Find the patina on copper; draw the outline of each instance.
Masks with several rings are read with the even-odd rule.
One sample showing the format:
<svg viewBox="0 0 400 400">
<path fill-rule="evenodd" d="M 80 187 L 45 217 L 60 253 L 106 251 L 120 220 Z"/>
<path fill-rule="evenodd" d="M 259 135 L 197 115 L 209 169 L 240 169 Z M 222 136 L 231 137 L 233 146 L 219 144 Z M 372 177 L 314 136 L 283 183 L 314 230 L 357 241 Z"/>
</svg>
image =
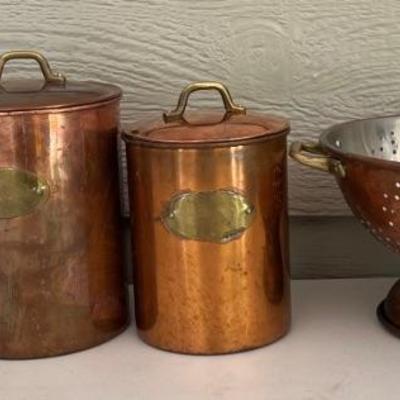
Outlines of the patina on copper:
<svg viewBox="0 0 400 400">
<path fill-rule="evenodd" d="M 318 144 L 311 144 L 296 142 L 292 144 L 290 153 L 293 158 L 305 165 L 334 174 L 348 204 L 353 212 L 372 235 L 393 251 L 400 253 L 400 141 L 400 116 L 392 116 L 360 120 L 356 120 L 333 126 L 322 134 Z M 393 286 L 386 299 L 378 308 L 378 315 L 382 323 L 390 330 L 400 336 L 400 281 Z"/>
<path fill-rule="evenodd" d="M 144 123 L 125 131 L 123 136 L 127 144 L 128 168 L 133 244 L 136 319 L 139 335 L 147 343 L 166 350 L 194 354 L 216 354 L 234 352 L 259 347 L 275 341 L 287 332 L 290 319 L 290 306 L 288 252 L 286 158 L 286 136 L 289 131 L 289 123 L 285 119 L 247 114 L 245 109 L 234 104 L 226 88 L 217 82 L 203 82 L 190 85 L 184 89 L 177 109 L 158 120 Z M 226 108 L 226 114 L 210 113 L 184 114 L 189 94 L 194 91 L 211 89 L 220 91 Z"/>
<path fill-rule="evenodd" d="M 126 292 L 123 280 L 116 141 L 118 129 L 120 89 L 114 86 L 97 83 L 73 82 L 63 79 L 50 79 L 61 75 L 53 74 L 42 81 L 7 81 L 1 75 L 5 62 L 17 58 L 35 59 L 46 71 L 42 55 L 30 52 L 14 52 L 0 55 L 0 300 L 0 358 L 34 358 L 58 355 L 84 349 L 108 340 L 120 332 L 127 324 Z"/>
</svg>

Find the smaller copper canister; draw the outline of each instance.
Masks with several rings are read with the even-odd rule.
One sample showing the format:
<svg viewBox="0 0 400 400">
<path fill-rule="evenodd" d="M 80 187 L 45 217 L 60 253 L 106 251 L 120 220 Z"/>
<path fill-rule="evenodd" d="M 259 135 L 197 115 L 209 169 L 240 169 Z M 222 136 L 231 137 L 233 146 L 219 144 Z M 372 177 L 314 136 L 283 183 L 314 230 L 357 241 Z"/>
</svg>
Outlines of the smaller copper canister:
<svg viewBox="0 0 400 400">
<path fill-rule="evenodd" d="M 147 343 L 166 350 L 195 354 L 214 354 L 235 352 L 265 345 L 278 339 L 286 333 L 289 326 L 290 310 L 287 236 L 286 136 L 290 130 L 287 120 L 270 116 L 248 115 L 243 107 L 234 104 L 226 87 L 216 81 L 190 84 L 182 91 L 177 109 L 158 120 L 129 130 L 123 135 L 127 145 L 128 168 L 133 239 L 135 299 L 137 328 L 142 339 Z M 197 90 L 217 90 L 221 95 L 226 111 L 225 115 L 199 113 L 186 118 L 184 114 L 189 95 Z"/>
</svg>

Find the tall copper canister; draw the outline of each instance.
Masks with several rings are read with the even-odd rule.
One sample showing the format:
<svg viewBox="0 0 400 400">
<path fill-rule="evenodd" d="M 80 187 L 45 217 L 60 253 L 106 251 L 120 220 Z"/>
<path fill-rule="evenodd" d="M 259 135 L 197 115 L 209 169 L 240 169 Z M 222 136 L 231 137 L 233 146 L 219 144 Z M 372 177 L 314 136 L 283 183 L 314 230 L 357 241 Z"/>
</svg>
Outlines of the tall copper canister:
<svg viewBox="0 0 400 400">
<path fill-rule="evenodd" d="M 140 337 L 147 343 L 166 350 L 194 354 L 215 354 L 235 352 L 262 346 L 277 340 L 287 332 L 290 320 L 288 251 L 286 137 L 289 131 L 289 123 L 281 118 L 248 114 L 244 108 L 234 104 L 226 87 L 216 82 L 201 82 L 188 85 L 182 92 L 176 109 L 158 120 L 132 127 L 123 134 L 127 147 L 131 218 L 133 238 L 135 302 L 137 327 Z M 190 94 L 199 90 L 217 90 L 221 95 L 226 112 L 187 114 L 185 110 Z"/>
<path fill-rule="evenodd" d="M 68 353 L 94 346 L 111 338 L 120 332 L 127 324 L 127 307 L 122 268 L 118 188 L 116 140 L 118 131 L 120 89 L 115 86 L 92 82 L 73 82 L 52 71 L 44 56 L 37 52 L 18 51 L 0 54 L 0 343 L 0 358 L 36 358 Z M 6 80 L 3 71 L 5 64 L 12 59 L 30 59 L 37 62 L 44 76 L 42 80 Z"/>
</svg>

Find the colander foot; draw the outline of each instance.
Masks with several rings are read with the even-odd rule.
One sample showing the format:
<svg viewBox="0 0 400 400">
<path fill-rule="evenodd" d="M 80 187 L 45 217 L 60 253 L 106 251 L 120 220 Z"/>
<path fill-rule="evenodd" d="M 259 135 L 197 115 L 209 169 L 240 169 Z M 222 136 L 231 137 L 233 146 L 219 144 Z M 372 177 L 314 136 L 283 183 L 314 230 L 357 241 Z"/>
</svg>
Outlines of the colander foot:
<svg viewBox="0 0 400 400">
<path fill-rule="evenodd" d="M 378 305 L 377 310 L 377 316 L 382 325 L 384 326 L 387 331 L 396 336 L 400 338 L 400 327 L 396 325 L 393 321 L 389 319 L 386 313 L 385 308 L 385 304 L 386 300 L 384 300 Z"/>
</svg>

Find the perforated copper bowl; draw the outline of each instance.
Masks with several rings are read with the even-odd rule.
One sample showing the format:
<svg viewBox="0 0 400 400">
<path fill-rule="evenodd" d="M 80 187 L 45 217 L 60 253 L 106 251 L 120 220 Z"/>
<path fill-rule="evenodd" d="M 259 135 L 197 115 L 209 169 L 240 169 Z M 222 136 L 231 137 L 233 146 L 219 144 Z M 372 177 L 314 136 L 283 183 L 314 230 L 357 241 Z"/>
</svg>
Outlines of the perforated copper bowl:
<svg viewBox="0 0 400 400">
<path fill-rule="evenodd" d="M 333 126 L 322 134 L 318 143 L 309 144 L 300 142 L 296 142 L 291 145 L 290 156 L 304 165 L 334 174 L 346 200 L 353 212 L 367 229 L 380 241 L 387 247 L 400 254 L 400 116 L 384 117 L 351 121 Z M 378 308 L 378 315 L 382 323 L 394 333 L 400 336 L 400 280 L 394 286 L 386 299 Z"/>
</svg>

